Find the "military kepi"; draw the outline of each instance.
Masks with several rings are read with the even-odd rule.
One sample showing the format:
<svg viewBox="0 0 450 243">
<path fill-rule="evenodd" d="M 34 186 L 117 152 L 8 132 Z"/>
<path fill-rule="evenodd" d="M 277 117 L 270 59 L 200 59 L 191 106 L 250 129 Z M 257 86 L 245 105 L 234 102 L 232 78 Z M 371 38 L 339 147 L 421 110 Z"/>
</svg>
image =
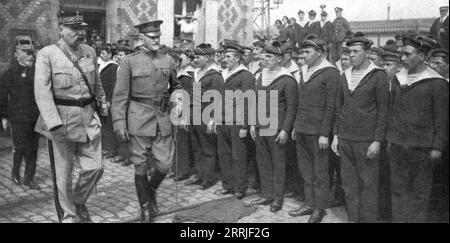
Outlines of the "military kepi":
<svg viewBox="0 0 450 243">
<path fill-rule="evenodd" d="M 34 51 L 34 46 L 31 40 L 27 40 L 19 39 L 17 42 L 16 48 L 26 52 L 30 51 Z"/>
<path fill-rule="evenodd" d="M 158 20 L 154 20 L 156 21 L 152 21 L 140 24 L 135 26 L 135 28 L 137 28 L 139 32 L 140 33 L 145 34 L 149 36 L 156 37 L 161 36 L 161 29 L 160 27 L 163 22 L 164 21 Z"/>
<path fill-rule="evenodd" d="M 84 18 L 78 11 L 74 13 L 69 12 L 59 11 L 57 14 L 58 20 L 58 24 L 68 26 L 87 26 L 86 22 L 85 24 L 84 22 Z"/>
</svg>

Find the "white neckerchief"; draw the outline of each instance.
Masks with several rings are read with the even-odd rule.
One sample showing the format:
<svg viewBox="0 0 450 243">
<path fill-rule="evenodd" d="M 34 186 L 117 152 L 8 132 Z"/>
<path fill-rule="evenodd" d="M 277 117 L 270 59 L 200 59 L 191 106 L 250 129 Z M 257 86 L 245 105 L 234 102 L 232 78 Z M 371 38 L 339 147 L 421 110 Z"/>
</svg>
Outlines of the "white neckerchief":
<svg viewBox="0 0 450 243">
<path fill-rule="evenodd" d="M 326 23 L 328 22 L 332 23 L 328 20 L 327 20 L 324 22 L 320 21 L 321 28 L 323 28 Z"/>
<path fill-rule="evenodd" d="M 215 70 L 219 72 L 220 73 L 219 69 L 216 64 L 212 64 L 212 65 L 207 68 L 207 69 L 203 71 L 198 68 L 194 70 L 194 78 L 195 82 L 200 82 L 200 81 L 208 71 L 213 70 Z"/>
<path fill-rule="evenodd" d="M 308 76 L 308 72 L 309 66 L 305 64 L 302 68 L 302 76 L 303 80 L 305 83 L 309 82 L 311 77 L 317 72 L 325 68 L 331 67 L 336 68 L 324 58 L 323 57 L 321 64 L 320 64 L 317 66 L 315 71 L 309 75 Z"/>
<path fill-rule="evenodd" d="M 407 69 L 403 69 L 403 70 L 396 74 L 396 76 L 401 86 L 405 86 L 403 85 L 409 86 L 415 83 L 425 79 L 434 78 L 438 78 L 445 79 L 434 70 L 431 68 L 427 66 L 426 70 L 421 73 L 412 81 L 408 81 L 408 71 Z"/>
<path fill-rule="evenodd" d="M 192 76 L 188 73 L 190 72 L 194 72 L 194 68 L 190 67 L 192 66 L 187 66 L 186 68 L 182 69 L 177 72 L 177 78 L 180 78 L 182 76 L 187 76 L 191 77 Z"/>
<path fill-rule="evenodd" d="M 300 21 L 300 19 L 298 24 L 302 27 L 304 28 L 305 26 L 309 21 L 305 19 L 302 21 Z"/>
<path fill-rule="evenodd" d="M 299 70 L 299 68 L 297 64 L 292 60 L 291 61 L 290 66 L 286 68 L 290 73 L 292 73 L 298 70 Z"/>
<path fill-rule="evenodd" d="M 102 60 L 99 64 L 99 73 L 100 73 L 107 67 L 111 64 L 115 64 L 119 65 L 113 60 L 111 60 L 107 62 L 105 62 Z"/>
<path fill-rule="evenodd" d="M 242 64 L 239 65 L 239 66 L 234 69 L 236 70 L 230 71 L 228 68 L 223 70 L 222 72 L 222 76 L 225 81 L 234 74 L 239 72 L 243 70 L 247 70 L 248 72 L 248 69 Z"/>
<path fill-rule="evenodd" d="M 270 85 L 277 79 L 282 76 L 287 75 L 293 78 L 294 78 L 292 75 L 286 68 L 282 67 L 280 71 L 274 76 L 272 77 L 268 77 L 269 69 L 267 68 L 263 69 L 262 72 L 262 84 L 265 88 L 266 87 Z"/>
<path fill-rule="evenodd" d="M 359 84 L 371 71 L 376 70 L 376 69 L 381 70 L 380 68 L 375 65 L 371 60 L 369 66 L 365 71 L 361 77 L 361 78 L 353 87 L 351 84 L 353 67 L 351 67 L 345 70 L 345 76 L 347 80 L 348 88 L 353 92 Z"/>
</svg>

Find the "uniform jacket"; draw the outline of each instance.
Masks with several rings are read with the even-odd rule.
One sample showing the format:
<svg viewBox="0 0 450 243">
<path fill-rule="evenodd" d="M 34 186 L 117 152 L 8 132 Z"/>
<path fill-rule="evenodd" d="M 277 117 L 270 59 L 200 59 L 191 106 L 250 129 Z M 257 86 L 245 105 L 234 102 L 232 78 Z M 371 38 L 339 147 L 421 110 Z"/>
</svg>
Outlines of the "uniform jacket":
<svg viewBox="0 0 450 243">
<path fill-rule="evenodd" d="M 267 69 L 263 70 L 261 74 L 257 76 L 258 78 L 256 88 L 257 91 L 266 91 L 266 95 L 265 100 L 260 100 L 260 96 L 259 92 L 257 96 L 258 98 L 257 102 L 266 102 L 266 117 L 269 117 L 270 113 L 270 91 L 278 91 L 278 98 L 277 102 L 278 106 L 278 131 L 283 130 L 288 133 L 292 131 L 294 123 L 296 116 L 298 100 L 298 92 L 297 83 L 294 78 L 286 69 L 282 68 L 282 70 L 278 76 L 271 84 L 267 86 L 263 86 L 262 79 L 264 73 Z M 262 128 L 267 128 L 270 126 L 263 126 L 259 121 L 257 127 Z M 261 116 L 258 114 L 259 110 L 257 104 L 257 117 Z"/>
<path fill-rule="evenodd" d="M 334 29 L 333 25 L 330 21 L 326 21 L 323 25 L 322 27 L 321 25 L 319 36 L 318 34 L 319 39 L 323 40 L 324 41 L 328 44 L 332 42 L 334 35 Z"/>
<path fill-rule="evenodd" d="M 312 75 L 308 80 L 305 76 L 308 67 L 304 65 L 298 88 L 299 96 L 297 113 L 295 125 L 296 132 L 297 132 L 309 135 L 320 135 L 328 138 L 332 133 L 335 112 L 336 98 L 339 76 L 339 71 L 325 60 Z"/>
<path fill-rule="evenodd" d="M 342 42 L 346 36 L 347 32 L 351 30 L 348 22 L 345 18 L 341 17 L 337 18 L 336 18 L 333 23 L 334 31 L 334 41 L 337 42 Z"/>
<path fill-rule="evenodd" d="M 104 67 L 100 73 L 100 77 L 105 93 L 107 101 L 111 103 L 112 99 L 114 89 L 117 79 L 118 64 L 114 63 L 110 63 Z"/>
<path fill-rule="evenodd" d="M 448 51 L 449 45 L 449 17 L 447 16 L 445 20 L 441 23 L 441 19 L 437 18 L 434 22 L 430 30 L 430 34 L 434 39 L 438 41 L 442 48 L 447 49 Z M 445 31 L 441 33 L 440 34 L 441 29 Z"/>
<path fill-rule="evenodd" d="M 177 73 L 177 78 L 180 83 L 185 91 L 189 94 L 189 98 L 190 106 L 189 105 L 190 111 L 191 120 L 192 122 L 193 109 L 192 111 L 193 103 L 193 90 L 194 78 L 194 74 L 193 69 L 191 70 L 182 70 Z"/>
<path fill-rule="evenodd" d="M 338 86 L 336 106 L 336 120 L 334 128 L 334 134 L 340 138 L 352 141 L 371 142 L 376 141 L 383 142 L 386 134 L 389 97 L 389 84 L 387 76 L 383 70 L 379 69 L 372 63 L 367 73 L 353 92 L 347 87 L 351 76 L 352 68 L 347 69 L 343 75 L 341 75 Z"/>
<path fill-rule="evenodd" d="M 34 77 L 35 67 L 24 67 L 18 64 L 15 65 L 4 73 L 0 80 L 0 118 L 6 118 L 12 123 L 30 122 L 35 123 L 37 120 L 39 115 L 39 111 L 34 98 Z M 25 72 L 26 77 L 21 76 Z"/>
<path fill-rule="evenodd" d="M 449 97 L 449 83 L 433 70 L 429 67 L 421 76 L 417 82 L 409 86 L 403 84 L 407 74 L 406 70 L 398 74 L 394 79 L 392 83 L 392 96 L 393 104 L 391 110 L 388 137 L 388 141 L 397 144 L 413 147 L 430 148 L 441 151 L 445 151 L 448 146 L 448 119 Z"/>
<path fill-rule="evenodd" d="M 62 125 L 64 130 L 64 136 L 54 139 L 61 139 L 73 142 L 82 142 L 91 141 L 100 136 L 100 131 L 101 123 L 97 113 L 94 111 L 93 106 L 80 107 L 66 106 L 57 106 L 54 101 L 54 98 L 70 100 L 88 99 L 92 98 L 80 72 L 75 68 L 73 64 L 61 50 L 55 45 L 51 45 L 44 48 L 38 52 L 36 61 L 35 82 L 34 89 L 37 104 L 41 113 L 41 115 L 36 125 L 36 131 L 48 137 L 50 135 L 49 131 L 58 126 Z M 78 62 L 83 71 L 86 75 L 91 88 L 99 102 L 106 103 L 105 95 L 96 66 L 97 57 L 93 48 L 87 45 L 81 44 L 78 48 L 77 54 L 80 58 Z M 64 44 L 61 40 L 59 43 Z"/>
<path fill-rule="evenodd" d="M 305 26 L 301 26 L 299 23 L 296 30 L 296 39 L 295 37 L 296 43 L 298 43 L 300 47 L 300 45 L 305 39 L 308 33 L 308 28 L 306 23 Z"/>
<path fill-rule="evenodd" d="M 117 82 L 114 91 L 112 102 L 112 115 L 114 131 L 122 129 L 128 130 L 131 135 L 147 137 L 156 137 L 158 127 L 163 137 L 172 135 L 172 126 L 169 111 L 163 112 L 160 106 L 137 102 L 130 99 L 143 99 L 158 102 L 165 97 L 169 97 L 174 90 L 183 89 L 177 78 L 175 62 L 170 56 L 152 52 L 143 49 L 138 52 L 129 55 L 124 58 L 119 68 Z"/>
<path fill-rule="evenodd" d="M 223 108 L 223 121 L 227 125 L 236 125 L 237 117 L 242 117 L 244 122 L 242 126 L 243 130 L 248 128 L 248 117 L 249 111 L 247 107 L 248 102 L 240 99 L 234 100 L 235 101 L 226 98 L 231 98 L 225 95 L 226 91 L 237 91 L 239 90 L 245 93 L 247 90 L 255 91 L 255 79 L 252 73 L 242 65 L 236 70 L 236 71 L 230 74 L 227 69 L 222 72 L 225 82 L 223 94 L 224 99 Z M 232 104 L 233 110 L 233 116 L 229 117 L 225 116 L 227 110 L 230 111 L 225 105 L 227 103 Z M 239 110 L 243 113 L 237 113 L 237 106 L 241 101 L 245 106 L 243 110 L 241 106 Z"/>
<path fill-rule="evenodd" d="M 196 81 L 194 82 L 201 87 L 201 93 L 194 93 L 194 113 L 199 111 L 203 112 L 204 109 L 212 103 L 212 101 L 203 101 L 202 98 L 207 91 L 213 90 L 217 91 L 221 94 L 223 93 L 224 85 L 224 80 L 221 74 L 218 70 L 220 70 L 216 66 L 212 66 L 208 70 L 203 77 L 195 77 Z M 214 112 L 212 112 L 210 116 L 215 117 Z M 199 103 L 202 106 L 198 107 Z M 219 120 L 215 122 L 220 122 Z M 197 71 L 196 73 L 195 75 L 197 75 Z"/>
<path fill-rule="evenodd" d="M 308 22 L 307 27 L 307 35 L 312 34 L 317 35 L 315 36 L 319 36 L 321 32 L 321 30 L 320 21 L 315 21 L 313 22 Z"/>
<path fill-rule="evenodd" d="M 193 70 L 183 70 L 179 72 L 178 71 L 177 76 L 178 80 L 182 86 L 184 90 L 186 90 L 190 95 L 191 98 L 193 94 L 194 72 Z M 192 102 L 191 103 L 192 105 Z"/>
</svg>

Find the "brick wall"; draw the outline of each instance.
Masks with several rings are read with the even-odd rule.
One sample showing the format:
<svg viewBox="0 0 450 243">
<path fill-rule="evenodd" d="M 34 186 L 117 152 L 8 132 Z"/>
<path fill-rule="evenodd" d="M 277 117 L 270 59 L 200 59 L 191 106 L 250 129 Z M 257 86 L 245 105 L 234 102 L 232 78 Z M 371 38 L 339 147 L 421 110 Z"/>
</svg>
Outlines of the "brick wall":
<svg viewBox="0 0 450 243">
<path fill-rule="evenodd" d="M 30 34 L 35 42 L 39 46 L 45 46 L 55 42 L 58 38 L 56 13 L 60 8 L 60 4 L 58 0 L 0 0 L 0 74 L 7 69 L 13 58 L 14 39 L 17 34 Z M 157 19 L 164 19 L 165 23 L 162 27 L 165 34 L 163 42 L 167 44 L 171 43 L 172 30 L 173 22 L 173 3 L 168 0 L 108 0 L 106 12 L 106 19 L 107 41 L 114 42 L 120 39 L 129 39 L 130 34 L 136 33 L 134 26 L 140 23 Z M 237 39 L 243 44 L 250 44 L 253 37 L 253 0 L 215 0 L 217 3 L 217 27 L 217 40 L 230 39 Z M 205 20 L 206 24 L 209 20 Z"/>
<path fill-rule="evenodd" d="M 36 44 L 40 46 L 48 45 L 58 39 L 56 13 L 59 9 L 59 1 L 49 0 L 22 0 L 18 1 L 12 0 L 0 0 L 0 7 L 0 73 L 4 72 L 10 64 L 13 58 L 14 44 L 15 36 L 19 34 L 31 35 Z"/>
<path fill-rule="evenodd" d="M 252 43 L 253 37 L 253 12 L 254 0 L 219 0 L 218 18 L 219 22 L 218 27 L 218 40 L 228 39 L 232 39 L 239 40 L 241 44 L 248 45 Z"/>
<path fill-rule="evenodd" d="M 108 2 L 107 19 L 107 23 L 109 32 L 109 36 L 111 43 L 120 39 L 129 39 L 130 34 L 136 33 L 134 26 L 140 23 L 155 20 L 157 16 L 157 0 L 113 0 Z"/>
</svg>

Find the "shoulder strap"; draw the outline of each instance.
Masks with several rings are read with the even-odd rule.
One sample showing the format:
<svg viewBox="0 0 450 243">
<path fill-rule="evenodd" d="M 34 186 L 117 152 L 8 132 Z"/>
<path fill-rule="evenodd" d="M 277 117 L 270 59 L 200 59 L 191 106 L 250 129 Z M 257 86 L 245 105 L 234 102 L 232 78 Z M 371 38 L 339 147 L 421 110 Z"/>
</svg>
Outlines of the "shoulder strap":
<svg viewBox="0 0 450 243">
<path fill-rule="evenodd" d="M 82 70 L 77 61 L 72 60 L 71 56 L 67 50 L 59 43 L 54 44 L 63 52 L 68 59 L 80 73 L 88 89 L 92 99 L 93 98 L 95 97 L 93 92 L 88 81 L 88 79 L 85 74 Z"/>
</svg>

